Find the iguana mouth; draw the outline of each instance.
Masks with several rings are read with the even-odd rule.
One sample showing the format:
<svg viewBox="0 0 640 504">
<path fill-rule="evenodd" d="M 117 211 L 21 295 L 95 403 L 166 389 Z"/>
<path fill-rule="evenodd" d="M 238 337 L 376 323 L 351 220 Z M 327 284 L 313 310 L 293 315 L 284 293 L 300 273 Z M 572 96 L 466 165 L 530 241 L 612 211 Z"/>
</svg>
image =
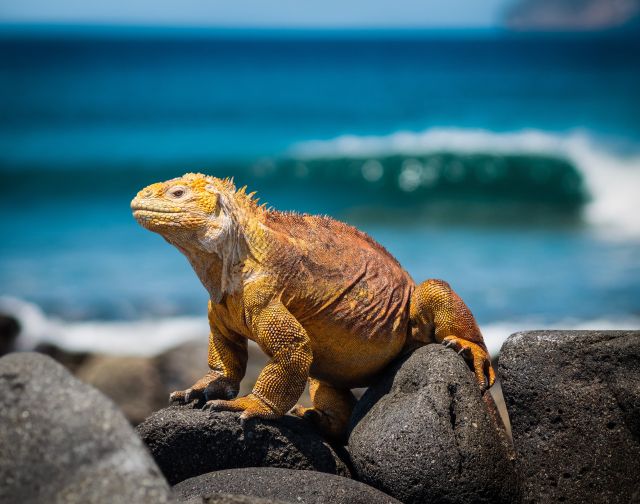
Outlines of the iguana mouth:
<svg viewBox="0 0 640 504">
<path fill-rule="evenodd" d="M 164 209 L 155 207 L 136 206 L 131 208 L 134 214 L 139 213 L 144 213 L 165 214 L 174 214 L 183 213 L 183 211 L 181 210 Z"/>
</svg>

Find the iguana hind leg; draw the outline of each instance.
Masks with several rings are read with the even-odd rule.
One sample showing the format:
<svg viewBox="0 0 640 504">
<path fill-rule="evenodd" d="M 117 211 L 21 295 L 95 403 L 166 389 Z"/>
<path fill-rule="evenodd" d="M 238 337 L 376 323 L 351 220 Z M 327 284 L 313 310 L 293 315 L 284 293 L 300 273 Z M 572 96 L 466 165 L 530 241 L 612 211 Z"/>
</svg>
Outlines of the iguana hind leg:
<svg viewBox="0 0 640 504">
<path fill-rule="evenodd" d="M 350 389 L 340 389 L 314 379 L 309 378 L 310 394 L 313 407 L 308 408 L 298 405 L 290 412 L 295 415 L 310 420 L 324 436 L 334 440 L 343 440 L 356 399 Z"/>
<path fill-rule="evenodd" d="M 482 391 L 494 384 L 495 378 L 495 373 L 480 330 L 471 312 L 462 300 L 447 283 L 441 280 L 430 279 L 424 282 L 416 288 L 411 298 L 410 315 L 412 335 L 413 339 L 425 342 L 434 340 L 440 342 L 461 354 L 474 373 Z"/>
</svg>

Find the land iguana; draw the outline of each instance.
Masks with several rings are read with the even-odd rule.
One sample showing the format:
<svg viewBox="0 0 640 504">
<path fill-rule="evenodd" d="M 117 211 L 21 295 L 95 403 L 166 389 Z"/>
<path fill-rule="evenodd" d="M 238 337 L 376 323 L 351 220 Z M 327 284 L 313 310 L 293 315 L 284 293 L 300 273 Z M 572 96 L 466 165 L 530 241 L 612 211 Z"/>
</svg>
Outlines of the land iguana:
<svg viewBox="0 0 640 504">
<path fill-rule="evenodd" d="M 208 356 L 209 372 L 187 390 L 171 393 L 171 402 L 188 403 L 197 399 L 206 409 L 240 411 L 242 421 L 252 417 L 277 418 L 289 412 L 310 419 L 326 435 L 337 439 L 345 432 L 355 400 L 350 388 L 369 386 L 386 366 L 403 353 L 430 342 L 440 342 L 460 353 L 473 371 L 482 391 L 493 384 L 495 376 L 482 335 L 469 309 L 445 281 L 431 279 L 417 285 L 391 254 L 365 233 L 329 217 L 276 211 L 259 204 L 253 193 L 235 187 L 232 180 L 191 173 L 179 178 L 147 186 L 131 202 L 134 218 L 144 227 L 161 235 L 185 255 L 209 294 L 208 313 L 210 328 Z M 255 341 L 270 358 L 248 396 L 236 398 L 246 368 L 248 339 Z M 295 406 L 309 380 L 312 408 Z"/>
</svg>

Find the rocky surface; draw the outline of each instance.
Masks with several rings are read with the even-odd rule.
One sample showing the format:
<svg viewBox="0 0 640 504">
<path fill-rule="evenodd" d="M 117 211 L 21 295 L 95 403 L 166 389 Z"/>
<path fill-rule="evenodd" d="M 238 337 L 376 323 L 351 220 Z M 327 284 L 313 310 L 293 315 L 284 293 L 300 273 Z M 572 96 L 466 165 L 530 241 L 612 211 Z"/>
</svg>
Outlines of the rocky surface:
<svg viewBox="0 0 640 504">
<path fill-rule="evenodd" d="M 59 364 L 48 357 L 34 353 L 13 353 L 0 359 L 0 477 L 0 502 L 33 503 L 40 502 L 91 503 L 162 503 L 168 500 L 168 486 L 157 467 L 121 412 L 98 391 L 74 378 Z"/>
<path fill-rule="evenodd" d="M 180 504 L 283 504 L 284 501 L 268 499 L 253 496 L 228 494 L 224 493 L 220 493 L 202 497 L 202 496 L 189 498 L 186 500 L 182 500 L 176 501 Z"/>
<path fill-rule="evenodd" d="M 538 331 L 513 334 L 503 346 L 499 366 L 503 389 L 512 424 L 512 430 L 523 486 L 523 502 L 602 502 L 613 503 L 640 502 L 640 331 Z"/>
<path fill-rule="evenodd" d="M 251 468 L 227 470 L 210 473 L 186 480 L 173 487 L 174 496 L 181 502 L 192 502 L 191 499 L 203 496 L 209 496 L 221 492 L 260 497 L 298 504 L 366 504 L 399 503 L 395 499 L 367 485 L 344 477 L 312 471 L 271 468 Z"/>
<path fill-rule="evenodd" d="M 213 471 L 244 467 L 272 467 L 313 470 L 349 476 L 349 469 L 332 448 L 303 420 L 288 416 L 275 421 L 253 419 L 241 425 L 238 413 L 205 411 L 188 406 L 172 406 L 155 413 L 137 427 L 138 433 L 149 449 L 168 481 L 172 485 L 189 478 Z"/>
<path fill-rule="evenodd" d="M 428 345 L 417 350 L 387 371 L 378 383 L 367 391 L 357 405 L 352 418 L 348 447 L 357 478 L 407 503 L 421 502 L 474 503 L 514 502 L 518 496 L 512 451 L 495 406 L 488 393 L 482 396 L 473 375 L 461 357 L 440 345 Z"/>
</svg>

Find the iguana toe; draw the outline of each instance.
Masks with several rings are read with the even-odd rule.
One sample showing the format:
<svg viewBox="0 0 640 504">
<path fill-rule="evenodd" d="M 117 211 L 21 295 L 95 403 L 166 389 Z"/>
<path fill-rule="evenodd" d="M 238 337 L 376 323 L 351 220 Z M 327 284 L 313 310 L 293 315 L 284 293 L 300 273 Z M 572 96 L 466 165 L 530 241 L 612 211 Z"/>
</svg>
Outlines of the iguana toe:
<svg viewBox="0 0 640 504">
<path fill-rule="evenodd" d="M 202 409 L 213 411 L 243 411 L 240 417 L 241 421 L 256 417 L 267 419 L 280 417 L 282 415 L 275 411 L 268 405 L 253 394 L 230 400 L 217 399 L 208 401 Z"/>
<path fill-rule="evenodd" d="M 176 391 L 172 392 L 169 397 L 169 404 L 187 404 L 196 398 L 193 393 L 193 389 L 186 389 L 188 390 Z"/>
<path fill-rule="evenodd" d="M 441 342 L 446 348 L 451 348 L 463 357 L 473 372 L 478 382 L 482 392 L 491 387 L 495 381 L 495 374 L 488 354 L 486 350 L 478 344 L 453 336 L 448 336 Z"/>
<path fill-rule="evenodd" d="M 239 386 L 238 383 L 226 377 L 215 371 L 210 371 L 188 389 L 171 393 L 169 399 L 170 404 L 188 404 L 196 400 L 199 405 L 207 401 L 215 399 L 232 399 L 237 395 Z"/>
</svg>

